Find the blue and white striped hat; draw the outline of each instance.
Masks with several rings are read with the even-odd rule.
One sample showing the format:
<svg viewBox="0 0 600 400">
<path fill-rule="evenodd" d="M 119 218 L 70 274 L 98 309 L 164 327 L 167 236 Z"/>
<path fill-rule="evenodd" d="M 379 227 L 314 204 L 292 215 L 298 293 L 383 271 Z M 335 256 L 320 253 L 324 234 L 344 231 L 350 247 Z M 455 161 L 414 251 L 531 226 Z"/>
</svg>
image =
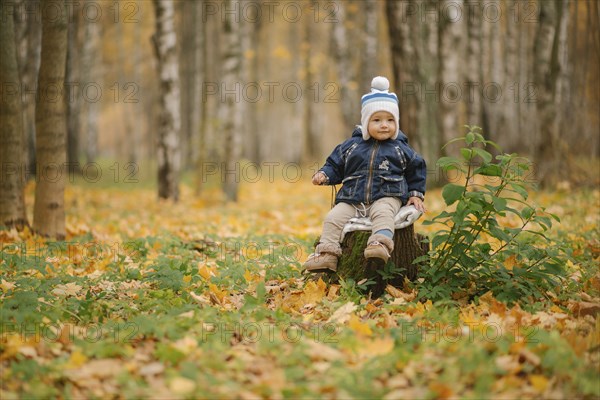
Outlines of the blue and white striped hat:
<svg viewBox="0 0 600 400">
<path fill-rule="evenodd" d="M 399 124 L 399 114 L 398 99 L 395 93 L 389 93 L 389 81 L 386 77 L 378 76 L 373 79 L 371 85 L 371 92 L 362 96 L 361 101 L 361 128 L 363 139 L 367 141 L 370 137 L 368 130 L 368 124 L 370 119 L 373 114 L 379 111 L 386 111 L 393 115 L 396 123 L 396 132 L 392 139 L 396 139 L 398 136 Z"/>
</svg>

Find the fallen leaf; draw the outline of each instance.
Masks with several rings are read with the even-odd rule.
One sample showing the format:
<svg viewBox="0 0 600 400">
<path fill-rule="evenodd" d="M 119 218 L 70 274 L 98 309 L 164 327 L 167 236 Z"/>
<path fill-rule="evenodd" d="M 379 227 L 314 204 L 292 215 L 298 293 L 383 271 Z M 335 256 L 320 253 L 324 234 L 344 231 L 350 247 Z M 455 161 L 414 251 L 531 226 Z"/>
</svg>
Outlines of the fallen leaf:
<svg viewBox="0 0 600 400">
<path fill-rule="evenodd" d="M 72 282 L 69 282 L 71 283 L 57 285 L 57 286 L 50 292 L 58 296 L 75 296 L 81 291 L 82 287 Z"/>
<path fill-rule="evenodd" d="M 68 369 L 77 368 L 81 367 L 89 359 L 79 350 L 74 350 L 71 354 L 67 363 L 64 367 Z"/>
<path fill-rule="evenodd" d="M 495 359 L 495 363 L 498 368 L 509 374 L 514 374 L 518 373 L 521 369 L 521 365 L 518 361 L 518 359 L 513 356 L 509 355 L 501 355 Z"/>
<path fill-rule="evenodd" d="M 359 318 L 355 315 L 352 315 L 349 320 L 349 327 L 358 334 L 360 335 L 367 336 L 371 336 L 373 332 L 372 331 L 368 324 L 361 322 Z"/>
<path fill-rule="evenodd" d="M 343 324 L 349 320 L 351 315 L 357 308 L 356 304 L 353 302 L 348 302 L 337 309 L 333 314 L 326 322 L 329 323 L 338 323 Z"/>
<path fill-rule="evenodd" d="M 393 338 L 387 336 L 380 338 L 375 338 L 361 342 L 361 345 L 359 349 L 359 354 L 364 357 L 372 357 L 384 355 L 390 353 L 394 348 L 395 342 Z"/>
<path fill-rule="evenodd" d="M 139 373 L 140 375 L 145 376 L 149 376 L 161 374 L 164 370 L 165 369 L 164 365 L 160 362 L 152 362 L 154 363 L 147 364 L 140 368 Z"/>
<path fill-rule="evenodd" d="M 546 389 L 548 386 L 548 380 L 544 375 L 534 374 L 533 375 L 529 375 L 529 380 L 533 388 L 539 393 L 543 393 Z"/>
<path fill-rule="evenodd" d="M 568 306 L 569 309 L 574 315 L 582 317 L 588 315 L 595 317 L 600 313 L 600 302 L 591 302 L 583 301 L 579 302 L 571 300 Z"/>
<path fill-rule="evenodd" d="M 330 362 L 343 359 L 344 357 L 342 352 L 321 342 L 309 341 L 308 344 L 308 349 L 307 353 L 312 361 L 316 361 L 321 360 Z"/>
<path fill-rule="evenodd" d="M 211 302 L 209 298 L 204 295 L 199 295 L 195 293 L 190 291 L 189 293 L 190 295 L 194 300 L 200 304 L 205 305 L 211 305 Z"/>
<path fill-rule="evenodd" d="M 15 288 L 16 286 L 16 284 L 12 282 L 7 281 L 3 279 L 4 280 L 0 281 L 0 287 L 2 290 L 6 292 Z"/>
<path fill-rule="evenodd" d="M 169 389 L 174 393 L 180 395 L 185 395 L 190 393 L 194 391 L 196 387 L 195 382 L 189 379 L 182 377 L 174 377 L 169 383 Z"/>
</svg>

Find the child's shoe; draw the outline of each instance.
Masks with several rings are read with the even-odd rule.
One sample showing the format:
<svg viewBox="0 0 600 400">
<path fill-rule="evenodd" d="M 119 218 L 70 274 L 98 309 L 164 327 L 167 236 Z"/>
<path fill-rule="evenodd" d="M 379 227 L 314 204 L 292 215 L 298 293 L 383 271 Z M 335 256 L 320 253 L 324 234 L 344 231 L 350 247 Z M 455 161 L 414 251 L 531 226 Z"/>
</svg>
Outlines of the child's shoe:
<svg viewBox="0 0 600 400">
<path fill-rule="evenodd" d="M 394 246 L 393 240 L 388 237 L 384 235 L 379 234 L 375 234 L 370 236 L 368 240 L 368 244 L 364 251 L 364 257 L 367 259 L 379 259 L 386 263 L 389 259 L 393 250 Z"/>
<path fill-rule="evenodd" d="M 311 254 L 303 265 L 305 272 L 315 273 L 322 272 L 335 272 L 337 268 L 338 259 L 341 254 L 341 249 L 339 245 L 327 243 L 325 244 L 318 244 L 315 249 L 315 253 Z"/>
</svg>

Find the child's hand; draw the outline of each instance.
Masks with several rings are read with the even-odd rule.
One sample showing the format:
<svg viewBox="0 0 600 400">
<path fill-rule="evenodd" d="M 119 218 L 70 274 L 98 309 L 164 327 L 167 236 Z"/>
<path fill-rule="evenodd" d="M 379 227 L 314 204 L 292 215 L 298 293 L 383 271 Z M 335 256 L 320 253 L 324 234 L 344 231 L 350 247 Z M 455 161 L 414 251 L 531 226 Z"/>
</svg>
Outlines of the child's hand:
<svg viewBox="0 0 600 400">
<path fill-rule="evenodd" d="M 315 185 L 322 185 L 326 183 L 327 181 L 327 177 L 323 172 L 319 171 L 313 175 L 312 179 L 312 183 Z"/>
<path fill-rule="evenodd" d="M 424 213 L 426 212 L 426 207 L 425 209 L 424 203 L 422 199 L 418 197 L 410 197 L 407 203 L 407 205 L 414 205 L 416 209 Z"/>
</svg>

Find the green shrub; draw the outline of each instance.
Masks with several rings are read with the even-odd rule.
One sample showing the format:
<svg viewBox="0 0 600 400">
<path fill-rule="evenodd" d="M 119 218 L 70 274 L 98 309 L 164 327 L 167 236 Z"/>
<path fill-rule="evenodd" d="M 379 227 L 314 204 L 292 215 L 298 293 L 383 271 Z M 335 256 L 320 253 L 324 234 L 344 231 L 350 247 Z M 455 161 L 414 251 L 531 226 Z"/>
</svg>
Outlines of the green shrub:
<svg viewBox="0 0 600 400">
<path fill-rule="evenodd" d="M 438 160 L 438 166 L 447 173 L 451 171 L 466 178 L 464 185 L 449 182 L 443 187 L 442 195 L 448 208 L 430 220 L 424 221 L 426 225 L 436 224 L 441 228 L 431 239 L 431 249 L 428 255 L 429 265 L 421 269 L 419 295 L 434 300 L 467 298 L 471 299 L 490 291 L 500 300 L 509 303 L 534 301 L 546 296 L 548 291 L 554 289 L 565 273 L 566 256 L 560 245 L 551 241 L 546 235 L 558 217 L 528 203 L 528 192 L 533 184 L 524 179 L 531 163 L 526 159 L 514 154 L 500 154 L 495 157 L 485 149 L 491 146 L 499 150 L 496 144 L 483 138 L 480 127 L 470 127 L 466 136 L 452 140 L 448 143 L 463 142 L 465 146 L 460 149 L 460 157 L 443 157 Z"/>
</svg>

